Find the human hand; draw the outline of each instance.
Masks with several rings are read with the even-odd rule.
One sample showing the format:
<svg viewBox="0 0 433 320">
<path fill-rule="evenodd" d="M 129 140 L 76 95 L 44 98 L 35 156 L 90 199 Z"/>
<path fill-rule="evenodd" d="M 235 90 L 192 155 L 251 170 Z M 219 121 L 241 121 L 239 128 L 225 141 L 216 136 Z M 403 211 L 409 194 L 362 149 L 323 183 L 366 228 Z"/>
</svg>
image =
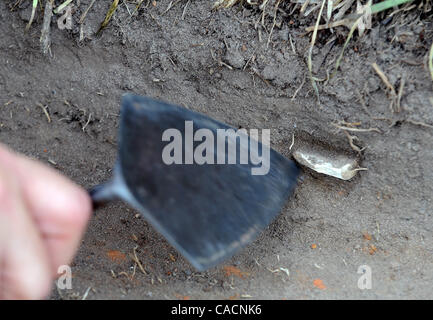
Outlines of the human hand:
<svg viewBox="0 0 433 320">
<path fill-rule="evenodd" d="M 45 297 L 49 294 L 52 282 L 57 274 L 58 266 L 70 263 L 78 247 L 92 209 L 91 201 L 87 192 L 53 170 L 35 161 L 7 150 L 4 146 L 0 144 L 0 299 L 40 299 Z"/>
</svg>

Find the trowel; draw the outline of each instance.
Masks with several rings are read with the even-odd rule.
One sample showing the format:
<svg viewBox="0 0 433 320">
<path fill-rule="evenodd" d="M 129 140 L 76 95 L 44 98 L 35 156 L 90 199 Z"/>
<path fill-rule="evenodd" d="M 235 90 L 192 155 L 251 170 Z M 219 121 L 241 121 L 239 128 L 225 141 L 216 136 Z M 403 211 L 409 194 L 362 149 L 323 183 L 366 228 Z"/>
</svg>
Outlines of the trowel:
<svg viewBox="0 0 433 320">
<path fill-rule="evenodd" d="M 182 107 L 149 98 L 126 93 L 122 98 L 121 118 L 118 145 L 118 157 L 110 181 L 95 187 L 89 191 L 95 206 L 117 198 L 123 200 L 140 212 L 149 223 L 159 232 L 199 271 L 215 266 L 230 257 L 257 237 L 279 213 L 295 186 L 299 170 L 294 162 L 284 157 L 251 134 L 247 134 L 207 116 Z"/>
</svg>

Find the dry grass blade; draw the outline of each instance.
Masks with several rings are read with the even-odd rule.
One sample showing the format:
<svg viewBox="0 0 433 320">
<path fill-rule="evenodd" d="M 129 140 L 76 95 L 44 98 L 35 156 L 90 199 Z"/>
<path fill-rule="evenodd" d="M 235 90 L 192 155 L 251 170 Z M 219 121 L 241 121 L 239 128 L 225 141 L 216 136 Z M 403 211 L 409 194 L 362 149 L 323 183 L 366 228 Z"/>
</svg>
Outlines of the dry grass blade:
<svg viewBox="0 0 433 320">
<path fill-rule="evenodd" d="M 432 79 L 433 81 L 433 42 L 430 50 L 428 62 L 430 73 Z"/>
<path fill-rule="evenodd" d="M 346 0 L 348 1 L 343 1 L 338 5 L 334 5 L 333 12 L 341 6 L 341 8 L 337 14 L 335 14 L 331 22 L 327 21 L 328 23 L 318 26 L 318 30 L 327 29 L 342 25 L 351 28 L 351 23 L 362 15 L 363 17 L 362 21 L 358 24 L 358 28 L 361 36 L 363 32 L 363 28 L 371 29 L 371 18 L 372 14 L 378 13 L 391 7 L 399 5 L 414 0 L 387 0 L 377 4 L 372 5 L 370 0 L 366 5 L 362 5 L 358 0 L 356 13 L 347 15 L 343 18 L 346 12 L 353 4 L 354 0 Z M 306 27 L 306 31 L 310 32 L 314 30 L 314 26 Z M 397 9 L 394 13 L 399 11 Z M 366 24 L 366 26 L 362 25 Z"/>
<path fill-rule="evenodd" d="M 332 123 L 332 125 L 339 129 L 345 130 L 353 132 L 373 132 L 382 133 L 379 129 L 375 127 L 373 128 L 355 128 L 347 126 L 344 126 L 337 123 Z"/>
<path fill-rule="evenodd" d="M 379 76 L 386 86 L 390 89 L 391 93 L 394 97 L 397 95 L 396 92 L 394 88 L 389 81 L 387 77 L 382 71 L 379 66 L 375 63 L 373 63 L 372 66 L 373 68 Z"/>
<path fill-rule="evenodd" d="M 236 4 L 240 0 L 218 0 L 214 2 L 212 9 L 228 8 L 231 7 Z"/>
<path fill-rule="evenodd" d="M 336 61 L 336 63 L 334 71 L 331 75 L 330 78 L 333 78 L 337 72 L 343 56 L 345 50 L 349 42 L 352 37 L 354 32 L 358 27 L 358 25 L 362 19 L 362 17 L 361 17 L 357 19 L 351 28 L 346 40 L 344 44 L 340 54 Z"/>
<path fill-rule="evenodd" d="M 105 18 L 98 30 L 96 34 L 99 34 L 107 25 L 111 19 L 112 16 L 117 8 L 119 1 L 120 0 L 113 0 L 112 4 L 111 4 L 110 8 L 107 13 Z"/>
<path fill-rule="evenodd" d="M 133 255 L 130 254 L 131 257 L 134 261 L 139 267 L 139 268 L 143 274 L 147 275 L 147 273 L 141 263 L 137 256 L 136 250 L 138 246 L 137 246 L 133 248 Z"/>
<path fill-rule="evenodd" d="M 82 15 L 79 21 L 80 24 L 82 24 L 89 11 L 94 4 L 96 0 L 92 0 L 92 1 L 89 5 L 85 11 Z"/>
<path fill-rule="evenodd" d="M 347 11 L 353 4 L 355 0 L 350 0 L 346 1 L 341 1 L 339 5 L 334 7 L 334 10 L 341 8 L 340 9 L 335 15 L 333 19 L 336 21 L 342 19 L 344 15 L 345 15 Z"/>
<path fill-rule="evenodd" d="M 337 59 L 336 62 L 335 68 L 333 72 L 329 78 L 333 78 L 337 72 L 343 56 L 344 52 L 356 29 L 360 30 L 359 26 L 360 26 L 365 18 L 366 14 L 368 16 L 367 18 L 371 17 L 371 12 L 370 8 L 371 4 L 371 0 L 369 0 L 367 4 L 362 8 L 364 14 L 359 17 L 352 26 L 344 44 L 340 54 Z"/>
<path fill-rule="evenodd" d="M 335 69 L 329 78 L 334 77 L 337 71 L 346 48 L 356 29 L 358 29 L 359 34 L 362 35 L 365 29 L 371 28 L 371 18 L 372 14 L 380 12 L 392 7 L 412 1 L 413 0 L 388 0 L 372 5 L 372 1 L 369 0 L 367 4 L 363 6 L 358 2 L 357 5 L 357 10 L 356 14 L 347 16 L 340 20 L 342 16 L 350 7 L 353 4 L 354 0 L 349 0 L 347 1 L 341 1 L 340 3 L 336 2 L 334 5 L 333 10 L 335 10 L 341 6 L 340 11 L 333 17 L 334 21 L 321 25 L 316 24 L 314 27 L 307 27 L 306 30 L 308 32 L 326 29 L 343 25 L 350 28 L 350 31 L 344 44 L 341 52 L 336 62 Z M 429 63 L 431 62 L 430 72 L 433 80 L 433 44 L 432 46 Z M 351 27 L 351 20 L 356 19 L 353 25 Z M 394 95 L 396 91 L 393 89 Z"/>
<path fill-rule="evenodd" d="M 81 300 L 86 300 L 91 289 L 91 287 L 88 287 L 83 296 Z"/>
<path fill-rule="evenodd" d="M 403 76 L 400 81 L 400 85 L 398 93 L 397 98 L 396 106 L 397 108 L 396 112 L 400 112 L 401 110 L 401 100 L 403 93 L 403 91 L 405 83 L 405 79 Z"/>
<path fill-rule="evenodd" d="M 304 12 L 310 3 L 310 0 L 306 0 L 303 4 L 300 9 L 300 13 L 304 13 Z"/>
<path fill-rule="evenodd" d="M 324 24 L 317 27 L 317 30 L 323 30 L 333 28 L 339 26 L 349 26 L 352 20 L 348 19 L 343 19 L 341 20 L 335 21 Z M 304 29 L 308 32 L 310 32 L 314 31 L 315 27 L 316 26 L 309 26 Z"/>
<path fill-rule="evenodd" d="M 327 14 L 326 18 L 327 22 L 330 21 L 332 14 L 334 4 L 333 0 L 327 0 L 328 4 L 327 2 Z"/>
<path fill-rule="evenodd" d="M 371 8 L 372 0 L 368 1 L 366 5 L 362 5 L 359 0 L 357 2 L 357 7 L 356 11 L 357 13 L 362 15 L 362 17 L 358 23 L 358 33 L 360 37 L 362 36 L 366 28 L 367 29 L 371 29 L 372 23 L 372 17 Z"/>
<path fill-rule="evenodd" d="M 348 139 L 349 143 L 349 144 L 353 150 L 359 153 L 360 153 L 365 150 L 366 147 L 361 148 L 357 146 L 354 142 L 354 140 L 359 140 L 357 136 L 351 135 L 345 130 L 343 130 L 343 131 Z"/>
<path fill-rule="evenodd" d="M 53 13 L 52 8 L 53 10 L 53 0 L 47 0 L 46 3 L 44 11 L 44 16 L 40 40 L 42 53 L 45 55 L 49 52 L 51 44 L 50 29 L 51 20 Z"/>
<path fill-rule="evenodd" d="M 428 124 L 420 121 L 416 121 L 409 119 L 407 119 L 404 121 L 415 125 L 423 126 L 421 127 L 433 128 L 433 125 Z"/>
<path fill-rule="evenodd" d="M 32 10 L 30 19 L 27 26 L 26 25 L 26 30 L 28 30 L 31 26 L 32 22 L 33 22 L 37 6 L 38 2 L 38 0 L 33 0 L 32 5 Z"/>
<path fill-rule="evenodd" d="M 47 110 L 47 106 L 43 106 L 41 103 L 37 103 L 37 107 L 38 105 L 42 110 L 47 118 L 49 124 L 50 122 L 51 124 L 51 118 Z"/>
<path fill-rule="evenodd" d="M 130 15 L 123 23 L 124 26 L 136 13 L 137 13 L 141 6 L 144 0 L 139 0 L 136 5 L 134 10 Z"/>
<path fill-rule="evenodd" d="M 167 9 L 160 15 L 164 15 L 173 8 L 176 4 L 180 2 L 182 0 L 178 0 L 174 1 L 171 1 L 168 6 Z"/>
<path fill-rule="evenodd" d="M 312 85 L 315 91 L 319 105 L 320 107 L 320 101 L 319 92 L 317 86 L 316 81 L 312 73 L 312 53 L 314 45 L 316 40 L 319 23 L 320 21 L 326 0 L 323 0 L 322 3 L 317 19 L 313 33 L 311 41 L 311 45 L 309 49 L 308 60 L 307 62 L 308 66 L 309 74 L 311 82 Z"/>
<path fill-rule="evenodd" d="M 278 8 L 280 4 L 281 0 L 277 0 L 275 6 L 274 11 L 273 24 L 269 33 L 268 39 L 266 47 L 267 49 L 269 46 L 269 44 L 271 41 L 273 31 L 276 25 L 276 20 Z"/>
</svg>

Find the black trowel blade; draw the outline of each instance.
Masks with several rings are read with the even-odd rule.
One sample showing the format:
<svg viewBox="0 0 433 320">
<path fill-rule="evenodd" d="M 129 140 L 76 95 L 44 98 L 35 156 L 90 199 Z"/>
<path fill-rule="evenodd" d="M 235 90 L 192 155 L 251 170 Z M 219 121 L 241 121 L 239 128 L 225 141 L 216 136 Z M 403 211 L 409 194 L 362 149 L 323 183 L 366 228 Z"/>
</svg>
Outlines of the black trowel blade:
<svg viewBox="0 0 433 320">
<path fill-rule="evenodd" d="M 217 137 L 216 129 L 229 129 L 230 127 L 201 114 L 176 106 L 144 97 L 129 94 L 123 96 L 120 133 L 119 156 L 115 172 L 117 183 L 123 184 L 122 188 L 114 188 L 119 196 L 138 209 L 151 224 L 198 270 L 204 270 L 219 263 L 253 240 L 273 219 L 280 211 L 294 187 L 298 173 L 297 166 L 274 150 L 270 150 L 270 165 L 268 173 L 264 175 L 251 175 L 251 169 L 259 166 L 250 164 L 239 164 L 239 147 L 235 164 L 187 164 L 165 164 L 162 156 L 163 150 L 170 142 L 162 140 L 163 132 L 168 129 L 177 129 L 185 140 L 185 121 L 192 121 L 194 132 L 200 129 L 208 129 Z M 185 153 L 193 152 L 184 145 L 182 151 L 182 161 L 185 163 Z M 193 144 L 194 149 L 202 142 L 196 140 Z M 216 151 L 214 155 L 216 161 Z"/>
</svg>

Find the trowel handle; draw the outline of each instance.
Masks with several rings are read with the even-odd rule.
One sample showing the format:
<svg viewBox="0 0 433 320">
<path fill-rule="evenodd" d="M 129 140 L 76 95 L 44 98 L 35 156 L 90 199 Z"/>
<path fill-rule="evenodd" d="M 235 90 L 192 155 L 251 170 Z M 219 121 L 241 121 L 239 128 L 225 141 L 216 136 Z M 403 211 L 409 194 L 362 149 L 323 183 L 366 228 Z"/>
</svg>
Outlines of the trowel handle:
<svg viewBox="0 0 433 320">
<path fill-rule="evenodd" d="M 95 209 L 96 209 L 102 205 L 114 199 L 115 197 L 114 193 L 113 192 L 112 184 L 113 183 L 109 182 L 108 183 L 100 184 L 95 186 L 88 190 L 88 193 L 92 200 L 94 210 Z"/>
</svg>

